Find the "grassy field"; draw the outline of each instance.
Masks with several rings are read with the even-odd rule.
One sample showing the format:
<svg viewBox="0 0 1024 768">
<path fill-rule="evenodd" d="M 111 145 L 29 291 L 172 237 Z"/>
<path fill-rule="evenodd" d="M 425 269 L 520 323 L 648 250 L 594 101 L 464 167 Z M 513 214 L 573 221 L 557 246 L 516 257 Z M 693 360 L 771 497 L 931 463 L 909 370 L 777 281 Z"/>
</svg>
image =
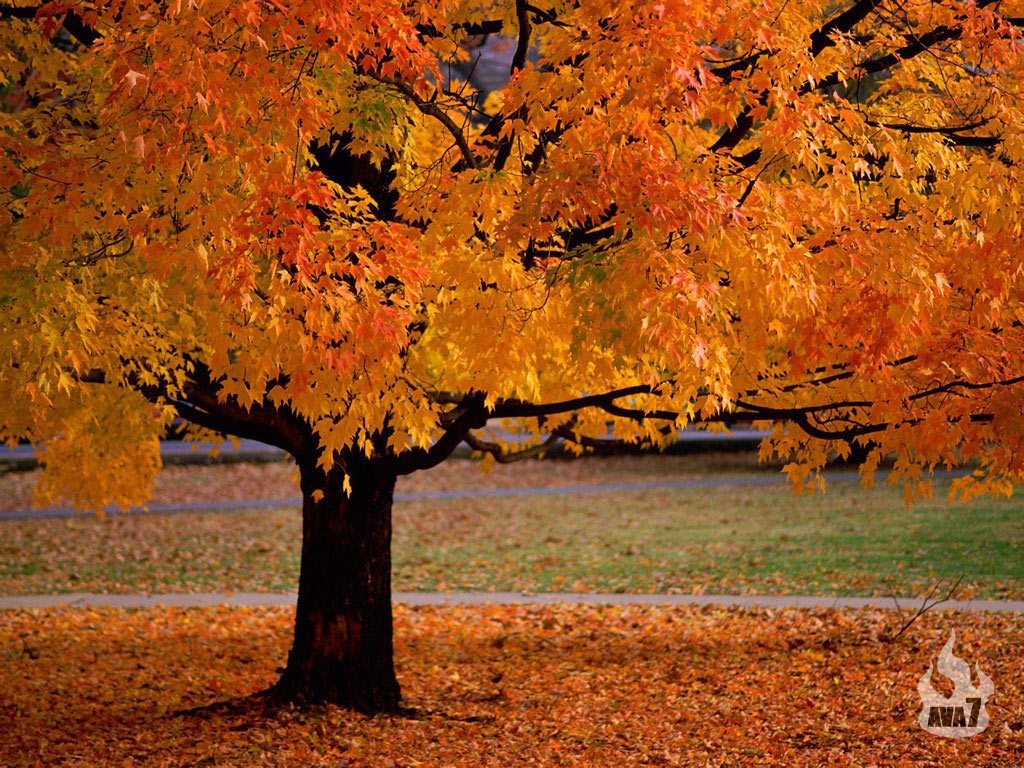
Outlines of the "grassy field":
<svg viewBox="0 0 1024 768">
<path fill-rule="evenodd" d="M 394 573 L 396 590 L 449 590 L 584 591 L 920 595 L 941 580 L 964 578 L 958 596 L 1024 598 L 1024 516 L 1020 500 L 986 500 L 967 506 L 946 504 L 947 485 L 937 484 L 935 501 L 905 508 L 900 491 L 884 488 L 868 492 L 851 482 L 831 484 L 824 496 L 794 498 L 786 486 L 697 488 L 400 502 L 395 507 Z M 297 509 L 88 517 L 73 519 L 0 521 L 0 594 L 66 591 L 290 590 L 296 587 L 300 530 Z M 531 463 L 482 478 L 469 462 L 453 462 L 451 467 L 407 482 L 400 491 L 597 483 L 718 476 L 742 477 L 758 471 L 751 457 L 662 457 Z M 175 468 L 158 483 L 157 500 L 291 496 L 295 492 L 289 469 L 281 464 L 250 467 Z M 0 490 L 8 507 L 23 502 L 30 475 L 0 477 Z"/>
</svg>

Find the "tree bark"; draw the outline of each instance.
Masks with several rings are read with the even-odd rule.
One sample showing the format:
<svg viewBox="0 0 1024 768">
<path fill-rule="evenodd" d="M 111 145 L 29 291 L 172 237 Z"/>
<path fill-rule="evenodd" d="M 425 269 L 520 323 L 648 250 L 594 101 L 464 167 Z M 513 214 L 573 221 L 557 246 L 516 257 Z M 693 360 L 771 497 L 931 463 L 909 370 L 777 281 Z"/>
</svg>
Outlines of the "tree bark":
<svg viewBox="0 0 1024 768">
<path fill-rule="evenodd" d="M 394 469 L 387 461 L 347 461 L 351 489 L 347 497 L 343 487 L 344 468 L 336 466 L 326 473 L 311 460 L 300 461 L 301 485 L 303 496 L 303 528 L 300 578 L 293 644 L 283 675 L 270 692 L 277 699 L 300 703 L 332 703 L 367 712 L 393 711 L 399 706 L 400 692 L 393 665 L 390 544 L 392 503 L 396 477 Z"/>
</svg>

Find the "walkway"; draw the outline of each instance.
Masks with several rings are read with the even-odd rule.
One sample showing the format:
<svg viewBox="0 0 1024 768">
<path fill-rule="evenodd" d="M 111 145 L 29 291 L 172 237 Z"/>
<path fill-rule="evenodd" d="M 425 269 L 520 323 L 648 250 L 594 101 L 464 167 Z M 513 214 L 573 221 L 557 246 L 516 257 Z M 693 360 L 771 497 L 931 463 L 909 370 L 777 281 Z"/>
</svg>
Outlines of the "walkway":
<svg viewBox="0 0 1024 768">
<path fill-rule="evenodd" d="M 800 596 L 796 595 L 686 595 L 660 594 L 465 592 L 396 592 L 393 597 L 395 602 L 411 605 L 556 605 L 661 606 L 699 606 L 781 608 L 863 608 L 915 610 L 921 607 L 920 599 L 913 598 Z M 177 593 L 149 595 L 76 593 L 56 595 L 29 595 L 0 597 L 0 610 L 70 606 L 80 607 L 231 606 L 293 606 L 296 600 L 295 593 L 234 592 L 230 593 Z M 964 611 L 985 611 L 1024 612 L 1024 601 L 998 600 L 951 600 L 937 604 L 934 608 Z"/>
</svg>

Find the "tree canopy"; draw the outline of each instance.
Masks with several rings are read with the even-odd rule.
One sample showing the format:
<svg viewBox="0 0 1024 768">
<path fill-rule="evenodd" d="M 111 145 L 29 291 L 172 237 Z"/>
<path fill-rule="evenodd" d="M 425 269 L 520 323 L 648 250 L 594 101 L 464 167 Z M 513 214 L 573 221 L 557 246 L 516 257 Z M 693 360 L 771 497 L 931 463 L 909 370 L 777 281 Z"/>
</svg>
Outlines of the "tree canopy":
<svg viewBox="0 0 1024 768">
<path fill-rule="evenodd" d="M 1024 471 L 1021 177 L 1024 168 L 1021 3 L 990 0 L 912 2 L 561 0 L 541 5 L 485 0 L 230 0 L 57 2 L 0 7 L 4 108 L 0 116 L 0 438 L 38 443 L 47 469 L 41 492 L 82 505 L 141 503 L 158 464 L 157 439 L 175 415 L 209 430 L 264 439 L 290 449 L 312 438 L 322 467 L 354 454 L 394 456 L 399 473 L 429 467 L 463 441 L 504 460 L 509 451 L 475 436 L 487 419 L 508 418 L 541 441 L 550 435 L 584 447 L 608 439 L 665 444 L 681 426 L 756 421 L 778 425 L 765 450 L 790 457 L 793 480 L 803 483 L 834 452 L 858 441 L 871 446 L 866 471 L 890 453 L 912 496 L 931 465 L 981 459 L 983 476 L 957 481 L 961 492 L 1006 492 Z M 472 70 L 470 36 L 507 34 L 513 48 L 508 87 L 482 101 L 451 69 Z"/>
</svg>

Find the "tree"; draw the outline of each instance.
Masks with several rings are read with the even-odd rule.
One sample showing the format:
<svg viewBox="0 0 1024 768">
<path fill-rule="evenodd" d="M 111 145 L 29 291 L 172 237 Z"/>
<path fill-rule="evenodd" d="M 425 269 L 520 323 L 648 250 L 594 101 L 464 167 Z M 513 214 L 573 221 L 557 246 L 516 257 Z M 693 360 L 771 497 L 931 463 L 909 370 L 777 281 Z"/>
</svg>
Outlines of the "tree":
<svg viewBox="0 0 1024 768">
<path fill-rule="evenodd" d="M 158 464 L 157 439 L 174 416 L 213 433 L 250 437 L 285 448 L 298 462 L 304 501 L 301 572 L 293 649 L 274 695 L 383 711 L 400 701 L 391 659 L 390 510 L 396 476 L 437 465 L 462 441 L 500 462 L 536 454 L 560 439 L 581 450 L 610 441 L 664 445 L 687 423 L 716 427 L 744 420 L 775 425 L 763 452 L 786 456 L 796 486 L 814 483 L 828 454 L 866 446 L 865 481 L 887 454 L 910 499 L 929 490 L 927 474 L 936 464 L 980 460 L 980 471 L 955 486 L 962 495 L 1009 491 L 1024 462 L 1020 189 L 1024 159 L 1021 18 L 997 0 L 704 3 L 562 0 L 543 6 L 470 0 L 98 2 L 6 6 L 0 11 L 6 107 L 0 118 L 3 258 L 0 270 L 0 437 L 36 443 L 46 464 L 39 496 L 68 499 L 82 507 L 143 502 Z M 467 59 L 466 36 L 499 33 L 515 40 L 508 87 L 482 104 L 445 64 Z M 528 435 L 516 448 L 486 441 L 477 432 L 492 419 Z"/>
</svg>

